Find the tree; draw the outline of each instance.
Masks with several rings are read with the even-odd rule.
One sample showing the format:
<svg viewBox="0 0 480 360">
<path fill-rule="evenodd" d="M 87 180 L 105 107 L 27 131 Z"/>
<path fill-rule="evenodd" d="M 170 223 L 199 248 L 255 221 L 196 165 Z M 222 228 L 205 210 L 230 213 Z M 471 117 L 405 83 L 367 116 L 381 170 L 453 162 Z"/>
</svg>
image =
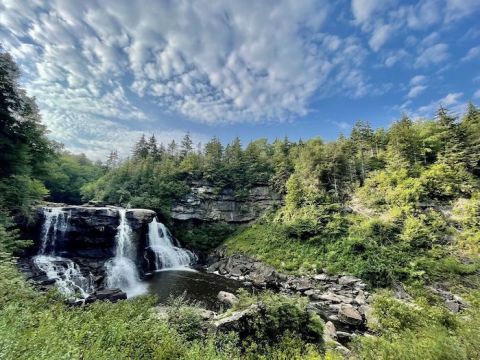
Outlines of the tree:
<svg viewBox="0 0 480 360">
<path fill-rule="evenodd" d="M 118 151 L 115 149 L 111 151 L 107 159 L 106 164 L 107 169 L 111 169 L 116 168 L 119 164 L 119 160 Z"/>
<path fill-rule="evenodd" d="M 388 165 L 393 169 L 398 168 L 410 168 L 421 159 L 420 150 L 420 140 L 411 120 L 406 115 L 392 125 L 388 133 L 387 158 Z"/>
<path fill-rule="evenodd" d="M 361 181 L 361 185 L 364 183 L 367 173 L 369 170 L 367 162 L 367 159 L 374 154 L 373 145 L 373 132 L 368 122 L 357 121 L 354 126 L 352 130 L 350 138 L 354 147 L 356 151 L 356 158 L 359 159 L 360 167 Z"/>
<path fill-rule="evenodd" d="M 462 128 L 457 123 L 455 117 L 451 116 L 445 108 L 440 107 L 437 112 L 437 123 L 438 131 L 437 136 L 440 142 L 441 146 L 439 157 L 440 160 L 452 166 L 462 164 L 465 156 L 465 135 Z"/>
<path fill-rule="evenodd" d="M 142 135 L 135 145 L 133 153 L 134 157 L 139 159 L 142 158 L 146 158 L 148 155 L 149 151 L 147 142 L 144 134 L 142 134 Z"/>
<path fill-rule="evenodd" d="M 225 169 L 227 176 L 229 182 L 232 187 L 240 188 L 244 187 L 245 183 L 245 174 L 246 166 L 244 156 L 239 137 L 236 137 L 225 149 L 224 159 L 225 165 Z"/>
<path fill-rule="evenodd" d="M 213 137 L 211 140 L 206 143 L 205 148 L 205 165 L 204 174 L 207 180 L 211 181 L 218 184 L 221 189 L 225 184 L 224 178 L 223 159 L 223 147 L 220 141 L 217 137 Z"/>
<path fill-rule="evenodd" d="M 468 105 L 467 111 L 460 124 L 462 130 L 465 135 L 465 141 L 466 145 L 465 154 L 465 160 L 467 168 L 476 175 L 480 177 L 480 109 L 470 102 Z"/>
<path fill-rule="evenodd" d="M 154 159 L 158 159 L 159 154 L 158 149 L 157 142 L 155 137 L 154 134 L 152 134 L 148 141 L 148 143 L 146 144 L 148 155 Z"/>
<path fill-rule="evenodd" d="M 193 151 L 193 142 L 191 139 L 189 132 L 187 132 L 184 136 L 181 142 L 180 151 L 180 158 L 183 159 L 189 154 Z"/>
</svg>

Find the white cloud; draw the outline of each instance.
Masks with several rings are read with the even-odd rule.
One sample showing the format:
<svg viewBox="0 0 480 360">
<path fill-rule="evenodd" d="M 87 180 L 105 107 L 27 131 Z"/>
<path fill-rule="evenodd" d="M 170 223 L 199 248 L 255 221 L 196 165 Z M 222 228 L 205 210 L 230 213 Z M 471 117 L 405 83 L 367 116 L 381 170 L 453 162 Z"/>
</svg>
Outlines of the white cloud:
<svg viewBox="0 0 480 360">
<path fill-rule="evenodd" d="M 440 63 L 444 61 L 448 58 L 448 45 L 444 43 L 437 43 L 439 44 L 432 45 L 426 48 L 419 53 L 415 62 L 414 67 L 427 67 L 431 65 L 435 65 Z"/>
<path fill-rule="evenodd" d="M 474 98 L 480 98 L 480 89 L 476 91 L 473 95 Z"/>
<path fill-rule="evenodd" d="M 55 2 L 21 4 L 13 1 L 4 4 L 0 22 L 6 41 L 7 50 L 17 51 L 18 60 L 25 58 L 26 87 L 38 97 L 40 105 L 71 112 L 79 112 L 108 118 L 141 121 L 151 120 L 152 116 L 138 107 L 139 100 L 158 109 L 159 113 L 179 114 L 192 120 L 210 123 L 252 121 L 283 120 L 307 113 L 311 97 L 318 90 L 321 96 L 339 93 L 356 97 L 366 95 L 369 84 L 362 69 L 365 51 L 354 37 L 345 38 L 320 32 L 330 7 L 326 1 L 253 1 L 231 2 L 217 1 L 173 2 L 169 5 L 144 1 L 132 2 L 120 0 L 103 7 L 90 2 Z M 385 40 L 378 38 L 375 47 Z"/>
<path fill-rule="evenodd" d="M 456 93 L 450 93 L 443 97 L 437 100 L 433 101 L 426 105 L 419 107 L 415 114 L 416 117 L 428 116 L 432 116 L 437 110 L 441 105 L 454 113 L 458 114 L 463 112 L 465 108 L 466 104 L 460 101 L 463 96 L 463 92 L 458 92 Z"/>
<path fill-rule="evenodd" d="M 356 21 L 359 23 L 367 22 L 375 12 L 384 8 L 388 1 L 382 0 L 352 0 L 351 5 L 352 12 Z"/>
<path fill-rule="evenodd" d="M 408 56 L 408 53 L 403 49 L 399 49 L 401 50 L 390 52 L 384 62 L 385 66 L 387 67 L 391 67 L 403 60 Z"/>
<path fill-rule="evenodd" d="M 428 86 L 422 85 L 415 85 L 417 86 L 413 86 L 409 91 L 407 95 L 408 98 L 414 98 L 424 92 L 427 87 Z"/>
<path fill-rule="evenodd" d="M 478 46 L 470 48 L 466 55 L 462 58 L 462 61 L 471 61 L 476 59 L 480 59 L 480 46 Z"/>
<path fill-rule="evenodd" d="M 445 12 L 446 14 L 445 18 L 445 22 L 455 21 L 472 14 L 480 9 L 480 2 L 477 0 L 446 0 L 446 5 Z"/>
<path fill-rule="evenodd" d="M 410 81 L 410 85 L 414 86 L 417 85 L 423 84 L 426 80 L 426 77 L 423 75 L 415 75 Z"/>
<path fill-rule="evenodd" d="M 391 25 L 384 25 L 386 24 L 376 27 L 371 38 L 370 39 L 369 44 L 371 48 L 375 51 L 378 51 L 383 44 L 387 41 L 391 34 L 394 29 Z"/>
</svg>

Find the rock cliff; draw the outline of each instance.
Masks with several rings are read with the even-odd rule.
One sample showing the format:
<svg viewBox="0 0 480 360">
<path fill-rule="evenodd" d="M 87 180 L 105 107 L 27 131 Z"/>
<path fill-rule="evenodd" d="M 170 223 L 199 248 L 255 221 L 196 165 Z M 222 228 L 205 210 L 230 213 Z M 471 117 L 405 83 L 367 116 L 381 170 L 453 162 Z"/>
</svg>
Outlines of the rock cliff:
<svg viewBox="0 0 480 360">
<path fill-rule="evenodd" d="M 215 188 L 205 183 L 194 183 L 191 188 L 191 192 L 184 198 L 173 203 L 171 211 L 171 216 L 176 221 L 203 221 L 207 222 L 216 221 L 224 221 L 230 223 L 244 223 L 252 221 L 256 219 L 267 209 L 280 203 L 282 198 L 267 186 L 257 186 L 250 189 L 244 197 L 235 196 L 234 190 L 228 189 L 218 192 Z"/>
</svg>

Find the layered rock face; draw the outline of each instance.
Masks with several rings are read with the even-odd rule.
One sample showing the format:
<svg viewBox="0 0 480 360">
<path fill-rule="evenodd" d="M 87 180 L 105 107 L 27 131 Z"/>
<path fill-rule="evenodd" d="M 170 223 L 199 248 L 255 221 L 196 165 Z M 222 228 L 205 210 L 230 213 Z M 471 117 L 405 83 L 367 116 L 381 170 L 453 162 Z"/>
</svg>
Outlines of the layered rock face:
<svg viewBox="0 0 480 360">
<path fill-rule="evenodd" d="M 297 276 L 278 273 L 274 268 L 241 254 L 228 255 L 225 249 L 221 248 L 211 254 L 207 260 L 207 271 L 217 273 L 224 276 L 251 284 L 259 288 L 270 289 L 288 294 L 298 294 L 309 298 L 309 309 L 317 313 L 327 322 L 331 322 L 338 331 L 339 335 L 349 339 L 357 333 L 363 333 L 366 329 L 366 322 L 370 309 L 370 295 L 366 288 L 366 284 L 359 279 L 351 276 L 336 276 L 323 273 L 312 276 Z"/>
<path fill-rule="evenodd" d="M 115 237 L 119 223 L 119 209 L 115 207 L 69 206 L 63 206 L 59 204 L 64 214 L 66 225 L 62 235 L 57 238 L 55 246 L 55 252 L 62 255 L 66 255 L 70 257 L 77 257 L 93 259 L 102 259 L 114 257 L 115 243 Z M 134 242 L 140 249 L 144 247 L 148 230 L 148 224 L 157 215 L 154 211 L 147 209 L 131 209 L 126 211 L 126 216 L 133 231 Z M 35 227 L 40 235 L 42 224 L 46 221 L 45 216 L 44 207 L 38 207 L 36 217 L 37 223 Z M 36 247 L 40 247 L 41 236 L 34 237 Z"/>
<path fill-rule="evenodd" d="M 270 190 L 269 186 L 258 186 L 251 189 L 245 197 L 240 198 L 236 197 L 233 190 L 224 190 L 219 193 L 211 186 L 205 183 L 194 183 L 191 188 L 191 192 L 184 199 L 176 201 L 173 205 L 171 211 L 171 217 L 177 221 L 201 221 L 205 222 L 220 221 L 224 221 L 230 223 L 244 223 L 252 221 L 256 219 L 267 209 L 280 203 L 282 198 Z"/>
</svg>

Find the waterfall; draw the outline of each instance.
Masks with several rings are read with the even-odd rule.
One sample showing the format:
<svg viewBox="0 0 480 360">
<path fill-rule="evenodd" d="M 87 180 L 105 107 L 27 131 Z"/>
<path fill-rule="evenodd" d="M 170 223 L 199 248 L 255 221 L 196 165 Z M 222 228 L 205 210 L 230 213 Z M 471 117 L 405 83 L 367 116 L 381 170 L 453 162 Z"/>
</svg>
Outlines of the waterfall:
<svg viewBox="0 0 480 360">
<path fill-rule="evenodd" d="M 38 269 L 44 272 L 48 279 L 55 280 L 55 283 L 61 293 L 69 297 L 84 299 L 93 291 L 93 282 L 91 276 L 87 278 L 82 274 L 79 267 L 76 263 L 69 259 L 58 256 L 55 256 L 56 244 L 58 239 L 63 240 L 68 229 L 70 217 L 70 213 L 65 211 L 59 207 L 47 208 L 43 208 L 44 221 L 41 234 L 41 242 L 38 256 L 33 257 L 33 262 Z"/>
<path fill-rule="evenodd" d="M 71 260 L 62 257 L 46 255 L 38 255 L 33 260 L 36 266 L 45 273 L 48 279 L 53 279 L 60 292 L 68 297 L 78 297 L 82 299 L 86 298 L 94 291 L 92 277 L 90 276 L 87 278 L 83 276 L 78 265 Z"/>
<path fill-rule="evenodd" d="M 59 236 L 63 239 L 68 228 L 69 223 L 70 213 L 65 214 L 62 208 L 58 207 L 48 208 L 43 208 L 43 214 L 45 218 L 42 230 L 40 251 L 39 252 L 41 255 L 50 254 L 55 252 L 55 247 L 58 236 Z"/>
<path fill-rule="evenodd" d="M 158 222 L 155 217 L 149 225 L 148 231 L 149 247 L 155 254 L 155 270 L 179 268 L 183 268 L 192 264 L 196 259 L 195 255 L 188 250 L 175 246 L 174 242 L 170 233 L 164 224 Z"/>
<path fill-rule="evenodd" d="M 132 231 L 130 226 L 126 217 L 126 209 L 119 209 L 120 223 L 117 229 L 117 233 L 115 239 L 116 242 L 115 257 L 106 263 L 107 277 L 107 286 L 111 288 L 119 288 L 127 293 L 128 297 L 139 295 L 145 293 L 147 289 L 146 285 L 141 283 L 136 265 L 135 266 L 136 254 L 136 250 L 132 240 Z"/>
</svg>

